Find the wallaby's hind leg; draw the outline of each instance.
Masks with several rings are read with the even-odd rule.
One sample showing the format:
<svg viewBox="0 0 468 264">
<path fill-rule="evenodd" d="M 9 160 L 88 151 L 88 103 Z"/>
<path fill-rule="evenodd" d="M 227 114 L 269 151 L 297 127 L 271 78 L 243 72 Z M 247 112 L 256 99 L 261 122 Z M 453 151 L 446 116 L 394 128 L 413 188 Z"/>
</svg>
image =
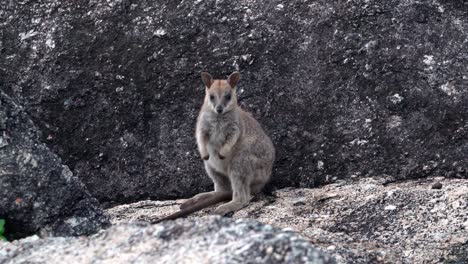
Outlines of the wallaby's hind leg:
<svg viewBox="0 0 468 264">
<path fill-rule="evenodd" d="M 266 184 L 268 183 L 270 176 L 272 172 L 272 168 L 267 166 L 266 168 L 260 168 L 256 170 L 256 176 L 252 182 L 251 183 L 251 195 L 255 195 L 261 192 Z"/>
<path fill-rule="evenodd" d="M 219 206 L 215 209 L 214 214 L 224 215 L 230 212 L 235 211 L 240 209 L 248 204 L 251 198 L 250 183 L 249 178 L 252 175 L 246 175 L 247 171 L 242 169 L 240 170 L 231 170 L 231 174 L 229 176 L 231 180 L 233 195 L 232 199 L 230 202 L 223 204 Z"/>
<path fill-rule="evenodd" d="M 213 180 L 214 184 L 215 191 L 207 192 L 198 194 L 191 198 L 186 201 L 180 205 L 180 209 L 182 210 L 186 208 L 190 207 L 197 203 L 221 192 L 231 192 L 229 180 L 226 175 L 224 175 L 218 172 L 213 169 L 205 162 L 205 167 L 208 174 L 212 180 Z"/>
<path fill-rule="evenodd" d="M 219 206 L 214 212 L 216 214 L 224 215 L 230 212 L 239 210 L 247 205 L 250 201 L 253 195 L 258 194 L 262 189 L 268 180 L 269 176 L 270 170 L 264 168 L 260 168 L 256 170 L 252 169 L 250 170 L 245 168 L 248 168 L 248 164 L 244 161 L 244 166 L 236 170 L 232 170 L 230 177 L 231 177 L 233 193 L 233 197 L 232 201 L 225 204 Z M 249 170 L 251 175 L 249 175 Z"/>
<path fill-rule="evenodd" d="M 219 192 L 213 191 L 209 192 L 207 192 L 198 194 L 191 198 L 186 201 L 180 205 L 180 209 L 183 210 L 194 205 L 195 204 L 210 197 L 214 195 Z"/>
</svg>

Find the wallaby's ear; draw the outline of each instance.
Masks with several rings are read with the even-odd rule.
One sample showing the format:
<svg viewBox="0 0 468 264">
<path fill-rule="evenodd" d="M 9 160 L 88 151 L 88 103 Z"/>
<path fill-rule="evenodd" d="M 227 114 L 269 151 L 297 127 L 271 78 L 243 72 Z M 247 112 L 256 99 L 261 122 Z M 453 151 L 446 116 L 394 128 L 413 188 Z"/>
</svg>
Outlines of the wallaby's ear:
<svg viewBox="0 0 468 264">
<path fill-rule="evenodd" d="M 207 88 L 210 88 L 213 82 L 213 79 L 211 75 L 207 72 L 202 72 L 201 75 L 202 80 L 204 84 Z"/>
<path fill-rule="evenodd" d="M 240 79 L 240 73 L 237 71 L 233 72 L 228 78 L 228 80 L 227 80 L 231 87 L 234 88 L 237 84 Z"/>
</svg>

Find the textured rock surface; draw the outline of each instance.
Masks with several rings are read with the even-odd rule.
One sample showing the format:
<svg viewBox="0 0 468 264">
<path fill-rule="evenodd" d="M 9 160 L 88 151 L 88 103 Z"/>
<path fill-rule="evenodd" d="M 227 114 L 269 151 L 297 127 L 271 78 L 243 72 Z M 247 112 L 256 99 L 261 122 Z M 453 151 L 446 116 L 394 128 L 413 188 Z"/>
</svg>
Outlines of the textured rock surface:
<svg viewBox="0 0 468 264">
<path fill-rule="evenodd" d="M 279 229 L 250 220 L 235 220 L 217 217 L 208 217 L 203 219 L 193 220 L 180 220 L 152 226 L 146 225 L 126 224 L 114 226 L 94 236 L 79 238 L 51 238 L 43 240 L 36 240 L 30 239 L 8 244 L 0 242 L 0 262 L 4 257 L 5 263 L 41 262 L 52 263 L 197 263 L 303 263 L 318 264 L 335 263 L 332 259 L 315 248 L 308 242 L 293 232 Z"/>
<path fill-rule="evenodd" d="M 82 235 L 96 232 L 103 226 L 109 223 L 96 199 L 92 198 L 81 181 L 71 172 L 67 166 L 63 166 L 60 159 L 48 149 L 46 145 L 40 142 L 38 131 L 23 109 L 0 90 L 0 218 L 6 219 L 6 238 L 16 238 L 39 232 L 45 235 Z"/>
<path fill-rule="evenodd" d="M 335 1 L 317 0 L 268 1 L 162 1 L 106 1 L 88 0 L 66 1 L 1 1 L 0 5 L 0 81 L 8 93 L 24 103 L 28 112 L 44 133 L 42 138 L 101 201 L 130 201 L 145 197 L 163 199 L 188 196 L 210 188 L 210 182 L 204 174 L 193 136 L 195 119 L 203 94 L 198 72 L 209 69 L 216 77 L 223 77 L 237 68 L 243 73 L 239 88 L 241 103 L 264 124 L 278 149 L 274 182 L 276 186 L 313 186 L 343 178 L 389 174 L 404 178 L 444 175 L 467 178 L 468 141 L 468 63 L 468 7 L 464 1 L 368 0 Z"/>
<path fill-rule="evenodd" d="M 468 180 L 454 179 L 450 180 L 441 178 L 395 183 L 389 183 L 387 179 L 380 178 L 377 180 L 370 178 L 353 182 L 332 184 L 316 189 L 283 189 L 275 192 L 274 196 L 260 197 L 249 206 L 234 214 L 233 218 L 248 218 L 280 227 L 291 228 L 311 240 L 313 244 L 335 257 L 338 263 L 455 263 L 460 264 L 468 262 Z M 118 206 L 107 210 L 114 223 L 155 220 L 176 210 L 183 200 L 162 202 L 144 201 L 133 204 Z M 212 207 L 189 217 L 196 218 L 211 212 Z M 430 188 L 438 179 L 443 187 L 438 190 Z"/>
</svg>

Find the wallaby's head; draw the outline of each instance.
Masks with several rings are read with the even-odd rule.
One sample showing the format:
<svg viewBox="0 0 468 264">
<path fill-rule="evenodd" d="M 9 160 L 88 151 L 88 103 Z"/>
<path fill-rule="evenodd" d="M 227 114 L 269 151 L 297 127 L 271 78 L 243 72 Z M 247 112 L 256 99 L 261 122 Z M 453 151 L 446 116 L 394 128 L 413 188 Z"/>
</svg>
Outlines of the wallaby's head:
<svg viewBox="0 0 468 264">
<path fill-rule="evenodd" d="M 218 114 L 223 114 L 232 110 L 237 106 L 236 86 L 240 78 L 240 73 L 236 71 L 229 76 L 227 80 L 223 80 L 213 79 L 211 75 L 206 72 L 202 72 L 201 76 L 204 84 L 206 88 L 205 104 L 209 105 L 211 110 Z"/>
</svg>

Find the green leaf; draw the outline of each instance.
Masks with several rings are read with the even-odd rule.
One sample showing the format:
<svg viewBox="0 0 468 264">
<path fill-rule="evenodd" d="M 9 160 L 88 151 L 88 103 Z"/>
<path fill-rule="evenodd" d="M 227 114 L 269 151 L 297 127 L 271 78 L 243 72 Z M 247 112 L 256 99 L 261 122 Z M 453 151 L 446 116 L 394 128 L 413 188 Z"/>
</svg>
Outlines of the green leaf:
<svg viewBox="0 0 468 264">
<path fill-rule="evenodd" d="M 5 227 L 4 229 L 5 221 L 4 219 L 0 219 L 0 236 L 3 235 L 4 231 Z"/>
<path fill-rule="evenodd" d="M 5 221 L 4 219 L 0 219 L 0 240 L 8 241 L 7 240 L 3 235 L 5 230 Z"/>
</svg>

